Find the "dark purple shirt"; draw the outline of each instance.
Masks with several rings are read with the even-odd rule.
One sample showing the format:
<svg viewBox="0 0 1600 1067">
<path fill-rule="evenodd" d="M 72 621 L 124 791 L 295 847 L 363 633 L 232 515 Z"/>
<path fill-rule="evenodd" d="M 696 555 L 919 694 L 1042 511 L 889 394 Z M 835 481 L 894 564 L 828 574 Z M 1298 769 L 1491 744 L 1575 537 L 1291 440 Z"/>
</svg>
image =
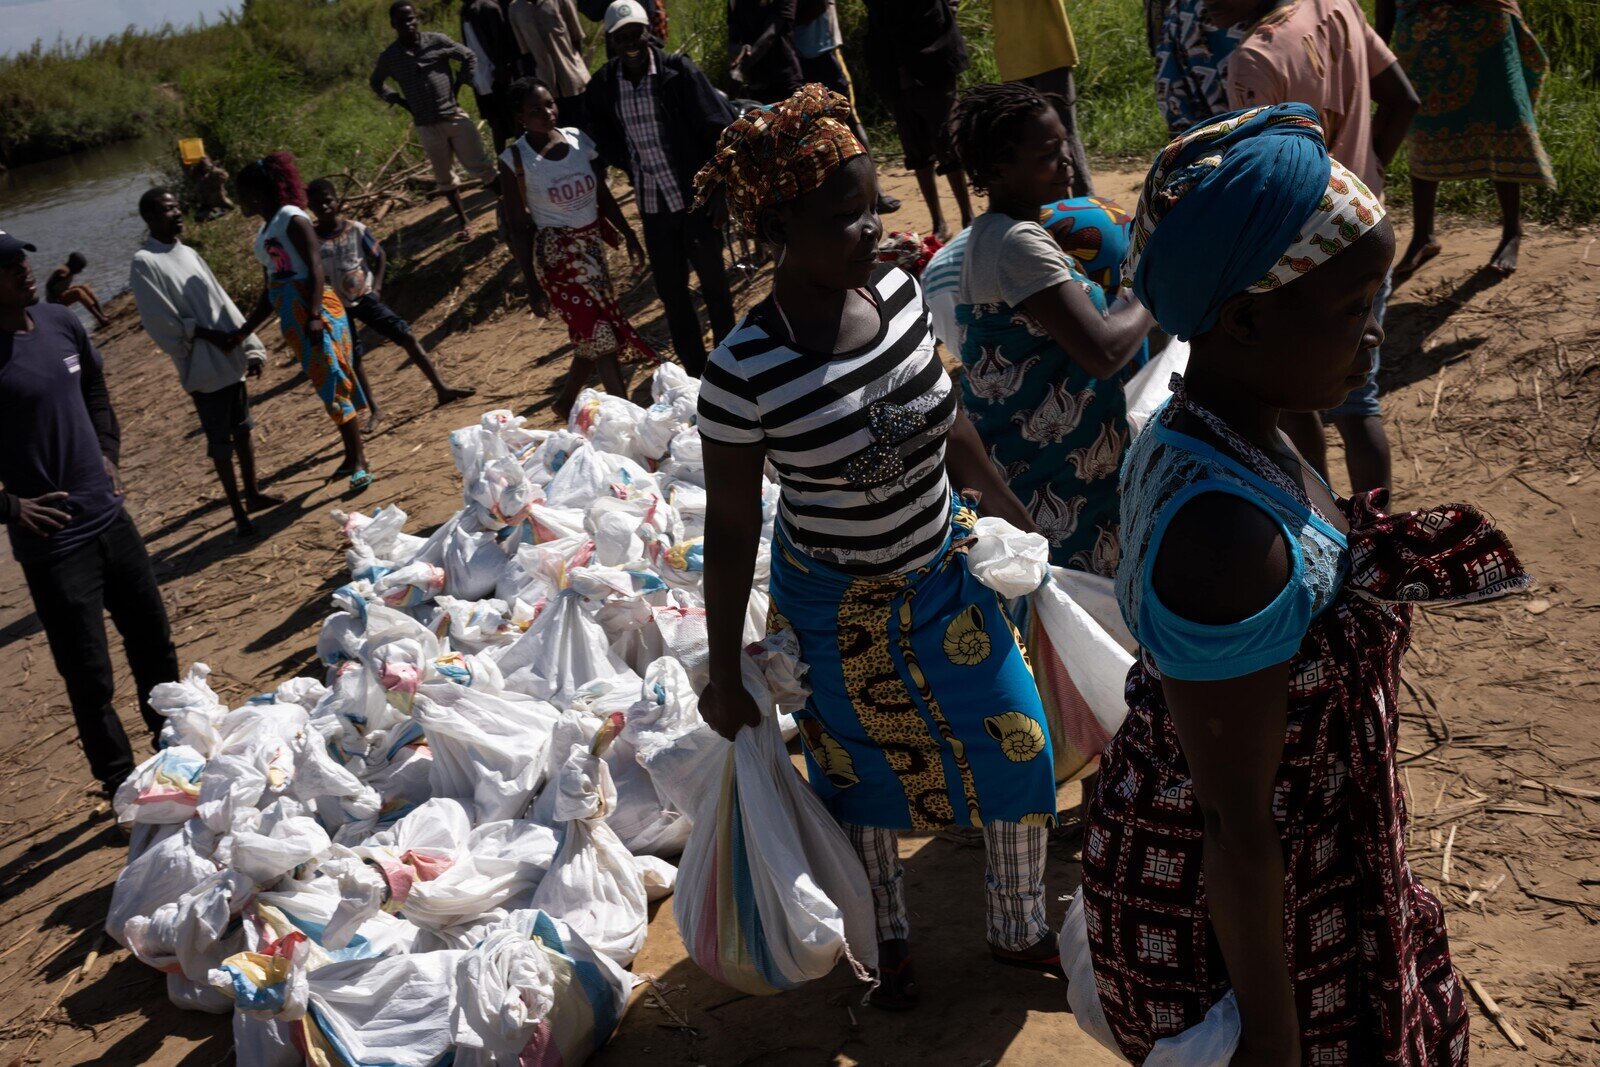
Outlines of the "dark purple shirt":
<svg viewBox="0 0 1600 1067">
<path fill-rule="evenodd" d="M 30 563 L 65 554 L 98 536 L 123 509 L 103 462 L 103 457 L 118 458 L 119 435 L 104 381 L 102 360 L 76 316 L 65 307 L 40 303 L 28 309 L 34 328 L 25 334 L 0 331 L 0 484 L 8 494 L 27 499 L 54 491 L 68 491 L 69 498 L 58 506 L 73 516 L 69 524 L 45 539 L 30 533 L 14 521 L 8 523 L 13 551 L 18 562 Z M 7 501 L 6 515 L 14 514 L 14 502 Z"/>
</svg>

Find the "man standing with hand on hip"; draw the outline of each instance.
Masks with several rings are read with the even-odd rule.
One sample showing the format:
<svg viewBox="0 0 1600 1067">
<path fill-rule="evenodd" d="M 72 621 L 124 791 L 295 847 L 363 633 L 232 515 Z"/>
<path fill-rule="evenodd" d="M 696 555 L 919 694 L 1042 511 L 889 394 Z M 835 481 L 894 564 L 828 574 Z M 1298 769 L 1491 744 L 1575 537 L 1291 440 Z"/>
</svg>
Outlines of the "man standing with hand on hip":
<svg viewBox="0 0 1600 1067">
<path fill-rule="evenodd" d="M 21 566 L 58 670 L 65 682 L 80 738 L 93 774 L 111 796 L 138 762 L 114 706 L 114 681 L 103 614 L 108 610 L 123 638 L 146 726 L 156 736 L 163 721 L 146 699 L 154 685 L 178 679 L 178 665 L 167 616 L 142 538 L 124 506 L 119 472 L 120 432 L 105 383 L 101 358 L 76 317 L 67 308 L 39 303 L 38 285 L 26 255 L 35 247 L 0 230 L 0 522 L 8 526 L 13 554 Z"/>
<path fill-rule="evenodd" d="M 381 52 L 369 80 L 370 87 L 383 101 L 406 108 L 411 114 L 419 140 L 430 163 L 438 190 L 445 195 L 460 220 L 460 240 L 470 238 L 470 229 L 453 170 L 453 161 L 459 161 L 472 176 L 492 188 L 496 183 L 496 168 L 487 154 L 476 127 L 456 100 L 461 83 L 474 81 L 477 60 L 471 50 L 440 33 L 421 31 L 417 10 L 409 0 L 395 0 L 388 14 L 397 39 Z M 400 86 L 399 93 L 385 87 L 390 78 Z M 462 67 L 459 79 L 452 71 L 452 60 Z"/>
</svg>

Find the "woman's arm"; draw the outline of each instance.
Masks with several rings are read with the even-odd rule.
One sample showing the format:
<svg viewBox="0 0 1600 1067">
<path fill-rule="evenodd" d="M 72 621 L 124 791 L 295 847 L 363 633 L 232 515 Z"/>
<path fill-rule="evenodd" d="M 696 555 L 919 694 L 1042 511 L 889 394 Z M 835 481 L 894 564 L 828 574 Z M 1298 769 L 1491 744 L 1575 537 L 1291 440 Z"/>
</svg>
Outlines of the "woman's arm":
<svg viewBox="0 0 1600 1067">
<path fill-rule="evenodd" d="M 980 494 L 979 511 L 1005 520 L 1024 532 L 1037 532 L 1037 526 L 1025 507 L 1012 491 L 1000 472 L 988 458 L 981 440 L 960 399 L 959 387 L 951 386 L 957 389 L 958 412 L 946 446 L 946 467 L 953 487 L 956 491 L 973 490 Z"/>
<path fill-rule="evenodd" d="M 1399 149 L 1420 107 L 1420 99 L 1399 62 L 1394 62 L 1371 79 L 1370 87 L 1372 99 L 1378 105 L 1372 120 L 1372 142 L 1374 155 L 1386 171 Z"/>
<path fill-rule="evenodd" d="M 322 297 L 326 283 L 317 237 L 309 219 L 297 215 L 291 219 L 287 228 L 287 235 L 291 243 L 308 267 L 309 279 L 293 283 L 301 290 L 310 313 L 306 326 L 308 334 L 314 338 L 319 338 L 326 324 L 324 316 Z"/>
<path fill-rule="evenodd" d="M 645 253 L 637 235 L 627 221 L 606 182 L 603 164 L 596 159 L 592 164 L 597 187 L 598 209 L 601 217 L 611 223 L 623 237 L 628 251 L 632 267 L 636 275 L 645 269 Z"/>
<path fill-rule="evenodd" d="M 761 713 L 743 685 L 741 666 L 744 627 L 761 530 L 761 480 L 766 451 L 763 445 L 726 445 L 702 438 L 706 481 L 717 486 L 717 491 L 708 495 L 704 545 L 706 565 L 704 579 L 710 662 L 710 682 L 701 695 L 700 712 L 713 729 L 731 740 L 742 726 L 758 724 Z"/>
<path fill-rule="evenodd" d="M 498 165 L 500 196 L 508 226 L 508 246 L 522 272 L 527 286 L 530 310 L 542 319 L 552 311 L 548 299 L 540 284 L 533 263 L 533 243 L 536 229 L 524 200 L 522 184 L 512 168 L 502 161 Z"/>
<path fill-rule="evenodd" d="M 234 331 L 234 336 L 242 338 L 247 337 L 261 327 L 274 312 L 270 296 L 270 280 L 264 267 L 263 272 L 263 288 L 252 310 L 238 329 Z"/>
<path fill-rule="evenodd" d="M 1394 0 L 1375 0 L 1375 14 L 1374 27 L 1383 42 L 1388 43 L 1391 39 L 1396 19 L 1396 10 Z"/>
<path fill-rule="evenodd" d="M 1203 816 L 1203 862 L 1209 915 L 1239 1003 L 1241 1039 L 1231 1067 L 1294 1067 L 1300 1063 L 1300 1035 L 1293 988 L 1285 958 L 1283 885 L 1285 873 L 1283 847 L 1272 809 L 1274 785 L 1281 760 L 1287 721 L 1289 663 L 1283 662 L 1223 681 L 1185 681 L 1166 676 L 1161 683 Z M 1180 509 L 1163 537 L 1151 580 L 1165 607 L 1194 622 L 1222 625 L 1250 618 L 1273 600 L 1290 578 L 1289 548 L 1274 521 L 1253 505 L 1225 494 L 1203 494 Z"/>
<path fill-rule="evenodd" d="M 1069 279 L 1032 295 L 1023 301 L 1023 307 L 1064 351 L 1073 362 L 1096 379 L 1107 379 L 1123 368 L 1138 351 L 1154 322 L 1148 312 L 1131 293 L 1115 302 L 1103 317 L 1080 284 Z"/>
</svg>

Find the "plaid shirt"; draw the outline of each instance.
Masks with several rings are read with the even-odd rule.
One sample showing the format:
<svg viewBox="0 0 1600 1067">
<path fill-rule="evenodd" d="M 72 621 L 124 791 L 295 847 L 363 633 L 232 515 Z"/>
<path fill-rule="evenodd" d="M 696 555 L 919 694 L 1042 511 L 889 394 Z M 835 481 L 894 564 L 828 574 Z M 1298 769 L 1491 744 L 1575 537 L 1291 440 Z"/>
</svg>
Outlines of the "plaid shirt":
<svg viewBox="0 0 1600 1067">
<path fill-rule="evenodd" d="M 624 75 L 617 78 L 619 110 L 634 163 L 633 178 L 637 188 L 641 210 L 648 213 L 679 212 L 686 210 L 685 198 L 665 150 L 663 133 L 658 111 L 656 84 L 657 69 L 654 52 L 650 50 L 648 71 L 635 83 Z"/>
<path fill-rule="evenodd" d="M 403 103 L 411 113 L 415 125 L 421 126 L 445 122 L 464 114 L 456 101 L 456 84 L 451 67 L 452 59 L 462 65 L 464 80 L 471 82 L 476 70 L 476 59 L 471 50 L 440 33 L 424 32 L 415 48 L 408 47 L 397 40 L 389 45 L 379 56 L 369 81 L 372 89 L 383 100 Z M 401 88 L 397 98 L 384 84 L 391 77 Z"/>
</svg>

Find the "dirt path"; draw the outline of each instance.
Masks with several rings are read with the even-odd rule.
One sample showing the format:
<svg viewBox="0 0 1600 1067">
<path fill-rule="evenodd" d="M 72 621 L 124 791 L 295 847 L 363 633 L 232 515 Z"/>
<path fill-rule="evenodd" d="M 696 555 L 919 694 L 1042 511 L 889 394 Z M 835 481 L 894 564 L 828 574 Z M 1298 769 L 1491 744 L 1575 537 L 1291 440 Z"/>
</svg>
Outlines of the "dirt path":
<svg viewBox="0 0 1600 1067">
<path fill-rule="evenodd" d="M 1527 597 L 1418 614 L 1404 733 L 1415 867 L 1446 899 L 1458 967 L 1497 999 L 1538 1063 L 1600 1063 L 1600 889 L 1592 883 L 1600 850 L 1600 736 L 1589 710 L 1600 695 L 1600 577 L 1594 564 L 1600 533 L 1600 253 L 1591 234 L 1534 230 L 1524 244 L 1522 271 L 1498 285 L 1478 270 L 1495 244 L 1491 228 L 1457 225 L 1445 231 L 1446 253 L 1391 301 L 1383 388 L 1396 453 L 1397 507 L 1465 498 L 1492 510 L 1538 578 Z M 227 1020 L 178 1011 L 165 1000 L 164 980 L 99 933 L 123 851 L 107 807 L 93 796 L 67 705 L 20 576 L 8 554 L 0 566 L 0 648 L 8 665 L 7 724 L 13 741 L 0 758 L 0 1063 L 198 1065 L 232 1062 Z M 352 506 L 329 476 L 339 457 L 334 431 L 278 351 L 256 398 L 258 454 L 270 487 L 289 502 L 262 520 L 262 540 L 236 545 L 190 409 L 169 363 L 139 331 L 126 304 L 101 339 L 123 428 L 129 503 L 155 558 L 183 662 L 208 661 L 218 693 L 234 705 L 296 673 L 317 673 L 313 639 L 345 565 L 330 508 Z M 859 1007 L 859 993 L 839 975 L 769 1002 L 738 995 L 706 978 L 685 958 L 667 906 L 658 909 L 636 971 L 657 976 L 659 995 L 643 990 L 598 1064 L 728 1065 L 1114 1063 L 1073 1026 L 1060 981 L 990 967 L 982 940 L 982 850 L 969 840 L 933 835 L 904 842 L 924 999 L 918 1012 L 893 1017 Z M 401 265 L 390 295 L 454 374 L 480 389 L 472 405 L 436 410 L 421 376 L 386 345 L 368 358 L 389 419 L 367 447 L 380 479 L 354 506 L 403 505 L 417 530 L 442 522 L 460 505 L 445 434 L 491 407 L 510 407 L 544 424 L 568 354 L 564 332 L 523 312 L 515 269 L 496 245 L 481 194 L 473 242 L 456 244 L 439 207 L 416 208 L 379 227 Z M 1474 1063 L 1528 1062 L 1475 1006 Z M 890 171 L 888 185 L 908 206 L 887 221 L 897 229 L 927 226 L 910 176 Z M 646 284 L 624 300 L 651 340 L 666 341 L 665 324 Z M 1078 884 L 1074 845 L 1064 841 L 1051 852 L 1050 891 L 1064 896 Z M 1105 171 L 1101 189 L 1131 205 L 1139 174 Z M 126 722 L 133 723 L 130 678 L 114 648 Z"/>
</svg>

